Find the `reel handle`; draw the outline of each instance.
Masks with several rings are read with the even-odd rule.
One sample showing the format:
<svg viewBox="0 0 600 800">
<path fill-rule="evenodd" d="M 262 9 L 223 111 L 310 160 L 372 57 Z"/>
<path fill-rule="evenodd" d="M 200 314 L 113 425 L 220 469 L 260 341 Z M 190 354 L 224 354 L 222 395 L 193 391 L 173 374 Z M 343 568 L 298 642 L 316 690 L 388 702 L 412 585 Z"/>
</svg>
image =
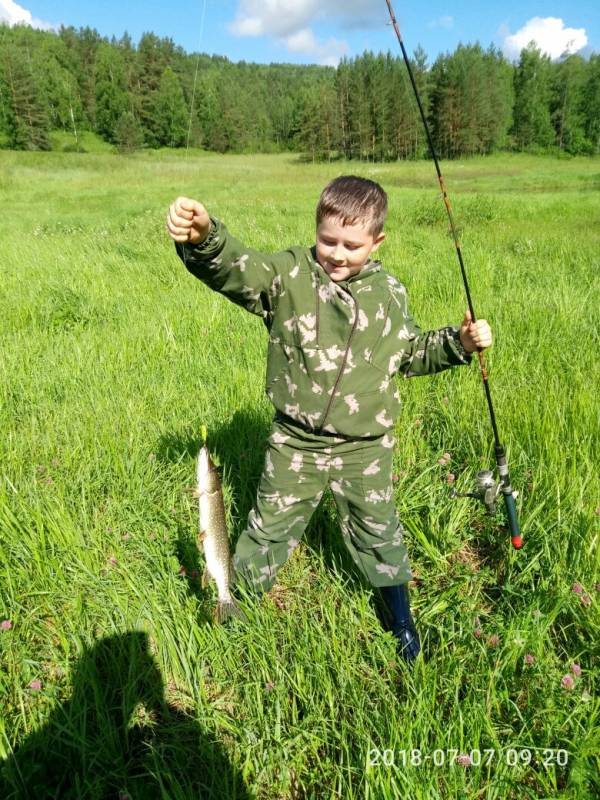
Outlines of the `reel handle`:
<svg viewBox="0 0 600 800">
<path fill-rule="evenodd" d="M 509 528 L 511 533 L 511 542 L 514 549 L 521 549 L 523 545 L 523 539 L 518 520 L 516 506 L 508 471 L 508 467 L 504 450 L 500 444 L 496 444 L 495 448 L 496 460 L 498 469 L 501 479 L 501 487 L 505 501 Z"/>
<path fill-rule="evenodd" d="M 511 540 L 512 546 L 516 549 L 521 549 L 523 545 L 523 538 L 520 531 L 515 501 L 512 492 L 503 492 L 505 501 L 509 528 L 511 533 Z"/>
</svg>

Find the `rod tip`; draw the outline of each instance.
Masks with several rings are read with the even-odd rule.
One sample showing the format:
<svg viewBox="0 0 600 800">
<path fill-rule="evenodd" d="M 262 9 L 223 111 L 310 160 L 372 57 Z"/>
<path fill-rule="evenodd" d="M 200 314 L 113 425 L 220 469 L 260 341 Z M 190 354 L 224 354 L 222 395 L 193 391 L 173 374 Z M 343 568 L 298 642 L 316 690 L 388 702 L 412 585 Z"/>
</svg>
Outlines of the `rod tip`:
<svg viewBox="0 0 600 800">
<path fill-rule="evenodd" d="M 523 538 L 521 535 L 517 535 L 511 537 L 512 546 L 516 549 L 521 549 L 523 545 Z"/>
</svg>

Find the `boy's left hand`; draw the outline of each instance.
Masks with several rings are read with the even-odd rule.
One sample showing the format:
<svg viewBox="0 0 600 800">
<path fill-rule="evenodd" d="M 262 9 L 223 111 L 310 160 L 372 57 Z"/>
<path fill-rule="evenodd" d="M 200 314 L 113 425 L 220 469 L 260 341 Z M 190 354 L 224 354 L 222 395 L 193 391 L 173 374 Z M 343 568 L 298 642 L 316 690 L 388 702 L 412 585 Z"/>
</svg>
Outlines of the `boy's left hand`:
<svg viewBox="0 0 600 800">
<path fill-rule="evenodd" d="M 479 319 L 473 323 L 470 311 L 467 309 L 460 328 L 460 340 L 465 350 L 470 353 L 487 348 L 492 344 L 492 335 L 490 327 L 488 323 L 485 319 Z"/>
</svg>

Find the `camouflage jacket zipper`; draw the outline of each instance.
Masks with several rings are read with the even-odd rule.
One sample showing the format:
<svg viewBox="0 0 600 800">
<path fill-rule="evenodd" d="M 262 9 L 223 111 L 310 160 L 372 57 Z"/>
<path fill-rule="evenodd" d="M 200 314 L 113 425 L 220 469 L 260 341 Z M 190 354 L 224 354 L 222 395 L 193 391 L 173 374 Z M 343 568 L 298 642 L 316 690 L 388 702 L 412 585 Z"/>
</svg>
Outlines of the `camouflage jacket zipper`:
<svg viewBox="0 0 600 800">
<path fill-rule="evenodd" d="M 330 399 L 325 411 L 324 415 L 319 425 L 316 429 L 317 433 L 321 434 L 326 420 L 334 400 L 336 391 L 344 372 L 353 336 L 358 323 L 359 315 L 359 308 L 358 301 L 351 294 L 349 290 L 347 290 L 355 305 L 355 319 L 347 341 L 346 348 L 340 369 L 337 376 L 332 390 Z"/>
</svg>

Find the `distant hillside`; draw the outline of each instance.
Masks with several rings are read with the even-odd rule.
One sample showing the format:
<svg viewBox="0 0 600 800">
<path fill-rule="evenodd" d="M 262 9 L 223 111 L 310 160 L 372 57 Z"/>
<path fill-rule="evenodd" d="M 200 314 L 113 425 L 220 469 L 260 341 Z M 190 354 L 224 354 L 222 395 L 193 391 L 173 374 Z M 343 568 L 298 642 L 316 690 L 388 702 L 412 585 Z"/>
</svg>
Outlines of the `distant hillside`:
<svg viewBox="0 0 600 800">
<path fill-rule="evenodd" d="M 70 138 L 63 149 L 83 149 L 82 132 L 90 131 L 120 149 L 194 146 L 217 152 L 256 152 L 299 151 L 314 159 L 342 157 L 375 160 L 390 160 L 421 157 L 426 154 L 426 144 L 400 57 L 366 52 L 357 58 L 342 61 L 337 69 L 312 65 L 232 63 L 226 57 L 188 54 L 171 40 L 146 32 L 135 47 L 128 35 L 108 40 L 92 29 L 61 28 L 57 34 L 22 26 L 0 26 L 0 146 L 30 150 L 51 149 L 55 131 L 66 131 Z M 587 61 L 576 54 L 554 63 L 533 47 L 523 50 L 518 66 L 507 62 L 498 50 L 477 45 L 460 46 L 429 65 L 423 49 L 415 51 L 413 64 L 440 155 L 450 157 L 489 153 L 499 149 L 532 150 L 557 149 L 571 154 L 600 152 L 600 55 L 594 55 Z"/>
</svg>

